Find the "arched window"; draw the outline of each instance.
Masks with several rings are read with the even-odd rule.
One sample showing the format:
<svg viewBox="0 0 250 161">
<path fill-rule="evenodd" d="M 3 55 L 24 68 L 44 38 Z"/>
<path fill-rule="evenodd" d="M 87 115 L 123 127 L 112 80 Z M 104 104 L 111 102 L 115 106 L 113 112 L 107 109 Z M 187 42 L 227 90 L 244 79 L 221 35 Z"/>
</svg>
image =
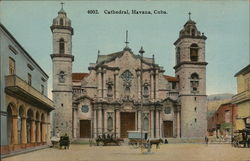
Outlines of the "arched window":
<svg viewBox="0 0 250 161">
<path fill-rule="evenodd" d="M 60 83 L 64 83 L 65 81 L 65 75 L 64 71 L 60 71 L 59 76 L 59 81 Z"/>
<path fill-rule="evenodd" d="M 107 124 L 108 131 L 112 131 L 113 129 L 113 121 L 112 117 L 108 117 Z"/>
<path fill-rule="evenodd" d="M 192 29 L 191 33 L 193 37 L 194 35 L 195 37 L 195 29 Z"/>
<path fill-rule="evenodd" d="M 176 52 L 176 64 L 179 64 L 180 62 L 180 47 L 177 47 Z"/>
<path fill-rule="evenodd" d="M 191 81 L 190 82 L 192 91 L 194 92 L 198 91 L 199 81 L 199 75 L 197 73 L 193 73 L 191 76 Z"/>
<path fill-rule="evenodd" d="M 59 42 L 59 54 L 64 54 L 65 52 L 65 44 L 64 39 L 60 39 Z"/>
<path fill-rule="evenodd" d="M 64 19 L 60 18 L 60 25 L 63 25 L 63 20 Z"/>
<path fill-rule="evenodd" d="M 112 90 L 112 86 L 110 85 L 108 85 L 108 91 L 107 95 L 108 97 L 112 97 L 113 93 Z"/>
<path fill-rule="evenodd" d="M 190 47 L 190 60 L 193 61 L 198 61 L 198 48 L 199 48 L 197 44 L 192 44 Z"/>
<path fill-rule="evenodd" d="M 193 73 L 191 76 L 191 79 L 199 79 L 199 77 L 197 73 Z"/>
<path fill-rule="evenodd" d="M 145 86 L 144 89 L 144 96 L 148 96 L 149 94 L 149 90 L 147 86 Z"/>
</svg>

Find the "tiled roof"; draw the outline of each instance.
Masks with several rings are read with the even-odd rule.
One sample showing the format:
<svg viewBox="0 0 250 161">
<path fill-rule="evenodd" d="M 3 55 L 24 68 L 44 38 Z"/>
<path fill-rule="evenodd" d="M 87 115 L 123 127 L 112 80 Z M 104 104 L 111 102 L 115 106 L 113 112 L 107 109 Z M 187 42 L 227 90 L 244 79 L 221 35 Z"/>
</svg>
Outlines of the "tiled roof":
<svg viewBox="0 0 250 161">
<path fill-rule="evenodd" d="M 88 73 L 72 73 L 72 81 L 81 81 L 83 78 L 88 76 L 90 74 Z"/>
<path fill-rule="evenodd" d="M 168 75 L 164 75 L 164 78 L 170 82 L 177 82 L 179 80 L 175 77 L 169 76 Z"/>
</svg>

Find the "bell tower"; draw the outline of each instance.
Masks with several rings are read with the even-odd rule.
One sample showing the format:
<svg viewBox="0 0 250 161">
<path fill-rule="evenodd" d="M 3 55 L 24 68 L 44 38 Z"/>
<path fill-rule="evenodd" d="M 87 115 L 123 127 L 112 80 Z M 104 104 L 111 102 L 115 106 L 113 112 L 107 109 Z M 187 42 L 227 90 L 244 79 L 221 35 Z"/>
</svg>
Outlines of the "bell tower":
<svg viewBox="0 0 250 161">
<path fill-rule="evenodd" d="M 179 81 L 179 99 L 181 103 L 181 121 L 180 125 L 181 129 L 181 138 L 201 138 L 205 137 L 207 129 L 207 106 L 206 83 L 206 67 L 207 63 L 205 60 L 205 41 L 207 37 L 197 29 L 196 24 L 191 18 L 191 13 L 189 13 L 189 20 L 185 23 L 184 28 L 179 32 L 179 37 L 174 44 L 176 48 L 176 57 L 175 74 Z"/>
<path fill-rule="evenodd" d="M 63 2 L 62 5 L 61 9 L 58 13 L 58 15 L 55 19 L 54 17 L 52 25 L 50 28 L 52 32 L 53 52 L 50 56 L 52 60 L 53 66 L 53 98 L 55 109 L 53 113 L 53 124 L 54 134 L 58 133 L 63 136 L 65 133 L 72 138 L 72 62 L 74 61 L 74 57 L 72 54 L 72 41 L 73 29 L 71 26 L 71 20 L 68 18 L 66 13 L 63 8 Z"/>
</svg>

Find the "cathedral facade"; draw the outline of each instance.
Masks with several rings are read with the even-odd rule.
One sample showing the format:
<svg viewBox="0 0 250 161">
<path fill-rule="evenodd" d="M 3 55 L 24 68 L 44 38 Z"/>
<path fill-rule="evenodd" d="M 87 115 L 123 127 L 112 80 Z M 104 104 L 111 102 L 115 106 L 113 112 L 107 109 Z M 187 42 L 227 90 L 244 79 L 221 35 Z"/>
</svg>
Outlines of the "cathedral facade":
<svg viewBox="0 0 250 161">
<path fill-rule="evenodd" d="M 206 135 L 207 125 L 207 120 L 206 116 L 207 110 L 206 81 L 205 44 L 206 37 L 203 33 L 201 34 L 196 27 L 196 23 L 190 18 L 185 24 L 174 44 L 176 47 L 176 55 L 175 76 L 171 76 L 165 75 L 163 67 L 155 63 L 154 56 L 150 58 L 143 56 L 143 49 L 140 50 L 140 55 L 136 54 L 127 46 L 121 51 L 103 55 L 98 54 L 97 62 L 90 64 L 88 73 L 72 73 L 72 64 L 74 60 L 72 53 L 72 41 L 73 29 L 65 11 L 61 9 L 52 24 L 51 29 L 53 37 L 53 52 L 51 56 L 53 64 L 53 99 L 55 107 L 53 115 L 53 130 L 62 134 L 67 133 L 72 139 L 87 138 L 94 138 L 104 133 L 112 133 L 117 137 L 128 138 L 128 131 L 147 131 L 150 138 L 167 138 L 171 137 L 184 138 L 202 138 Z"/>
</svg>

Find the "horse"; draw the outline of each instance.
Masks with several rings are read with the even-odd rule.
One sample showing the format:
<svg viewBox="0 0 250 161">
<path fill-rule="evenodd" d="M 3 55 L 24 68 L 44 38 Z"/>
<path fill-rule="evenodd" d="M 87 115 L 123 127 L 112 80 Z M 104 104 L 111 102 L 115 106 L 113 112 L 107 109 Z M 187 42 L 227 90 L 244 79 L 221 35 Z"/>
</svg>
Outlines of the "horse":
<svg viewBox="0 0 250 161">
<path fill-rule="evenodd" d="M 96 141 L 97 146 L 99 146 L 100 142 L 103 142 L 103 140 L 100 135 L 95 139 Z"/>
<path fill-rule="evenodd" d="M 150 144 L 150 148 L 153 144 L 155 144 L 157 149 L 159 148 L 159 144 L 162 143 L 163 143 L 163 139 L 159 138 L 157 139 L 149 139 L 146 141 Z"/>
</svg>

